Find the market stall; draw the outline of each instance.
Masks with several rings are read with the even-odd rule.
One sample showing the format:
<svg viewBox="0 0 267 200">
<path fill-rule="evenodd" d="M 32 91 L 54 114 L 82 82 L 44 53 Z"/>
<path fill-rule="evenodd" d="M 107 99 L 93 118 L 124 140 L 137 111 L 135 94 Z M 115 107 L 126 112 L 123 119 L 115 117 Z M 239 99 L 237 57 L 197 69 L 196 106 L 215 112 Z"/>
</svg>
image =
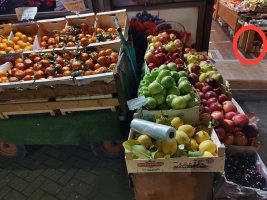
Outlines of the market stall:
<svg viewBox="0 0 267 200">
<path fill-rule="evenodd" d="M 125 10 L 108 12 L 74 15 L 63 18 L 36 21 L 36 22 L 0 25 L 2 33 L 0 58 L 1 62 L 1 100 L 0 111 L 2 131 L 0 135 L 1 145 L 1 154 L 8 156 L 16 156 L 17 152 L 14 144 L 76 144 L 102 141 L 107 140 L 118 140 L 124 137 L 121 123 L 127 123 L 129 111 L 126 105 L 126 100 L 134 97 L 137 79 L 134 66 L 132 65 L 134 57 L 126 56 L 130 52 L 126 51 L 130 44 L 125 45 L 121 49 L 121 43 L 127 37 L 128 27 L 128 18 Z"/>
<path fill-rule="evenodd" d="M 256 117 L 246 114 L 232 96 L 230 90 L 230 86 L 217 69 L 214 61 L 204 52 L 199 52 L 192 48 L 188 48 L 183 41 L 183 36 L 179 31 L 167 26 L 160 31 L 147 36 L 148 44 L 144 58 L 143 75 L 138 88 L 138 98 L 130 102 L 130 107 L 134 108 L 136 112 L 130 126 L 131 130 L 127 141 L 123 143 L 125 150 L 125 160 L 128 172 L 132 181 L 136 199 L 173 199 L 176 195 L 185 199 L 210 199 L 251 197 L 249 199 L 266 199 L 266 168 L 257 153 L 259 146 L 259 131 Z"/>
</svg>

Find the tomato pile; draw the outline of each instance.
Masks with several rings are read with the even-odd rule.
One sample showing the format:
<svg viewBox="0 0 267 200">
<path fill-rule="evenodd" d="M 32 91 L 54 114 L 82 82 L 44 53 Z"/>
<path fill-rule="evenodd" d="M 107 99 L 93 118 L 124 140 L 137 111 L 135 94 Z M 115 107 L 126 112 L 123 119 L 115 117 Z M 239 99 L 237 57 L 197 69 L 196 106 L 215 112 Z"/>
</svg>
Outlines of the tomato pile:
<svg viewBox="0 0 267 200">
<path fill-rule="evenodd" d="M 83 51 L 79 51 L 51 53 L 31 53 L 23 58 L 19 58 L 14 61 L 12 69 L 6 72 L 0 71 L 0 82 L 12 82 L 32 80 L 45 79 L 67 76 L 84 76 L 103 73 L 108 72 L 112 72 L 116 67 L 118 60 L 118 52 L 111 49 L 107 49 L 98 51 L 92 48 Z"/>
</svg>

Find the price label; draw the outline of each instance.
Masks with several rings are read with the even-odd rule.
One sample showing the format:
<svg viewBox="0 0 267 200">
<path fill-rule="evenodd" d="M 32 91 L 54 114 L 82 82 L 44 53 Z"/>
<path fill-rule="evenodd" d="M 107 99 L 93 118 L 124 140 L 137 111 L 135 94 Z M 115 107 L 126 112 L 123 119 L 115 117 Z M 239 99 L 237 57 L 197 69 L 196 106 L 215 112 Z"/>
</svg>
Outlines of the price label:
<svg viewBox="0 0 267 200">
<path fill-rule="evenodd" d="M 37 7 L 18 7 L 20 8 L 15 8 L 15 13 L 16 11 L 17 18 L 19 21 L 26 20 L 30 20 L 34 19 L 37 13 Z"/>
<path fill-rule="evenodd" d="M 147 100 L 144 96 L 140 96 L 140 97 L 135 98 L 127 101 L 127 103 L 129 110 L 133 110 L 138 109 L 147 104 Z"/>
<path fill-rule="evenodd" d="M 86 8 L 83 0 L 72 0 L 68 1 L 64 1 L 62 2 L 65 8 L 69 11 L 74 12 L 78 12 L 86 10 Z"/>
</svg>

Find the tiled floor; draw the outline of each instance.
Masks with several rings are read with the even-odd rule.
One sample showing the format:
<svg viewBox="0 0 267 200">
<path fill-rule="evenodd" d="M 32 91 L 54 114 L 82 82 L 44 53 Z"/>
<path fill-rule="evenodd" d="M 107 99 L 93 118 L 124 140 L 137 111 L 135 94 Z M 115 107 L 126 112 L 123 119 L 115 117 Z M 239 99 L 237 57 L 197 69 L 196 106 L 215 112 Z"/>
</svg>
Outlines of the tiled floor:
<svg viewBox="0 0 267 200">
<path fill-rule="evenodd" d="M 128 200 L 134 199 L 132 190 L 129 186 L 125 164 L 123 159 L 117 160 L 109 160 L 93 154 L 88 146 L 68 146 L 60 145 L 48 146 L 31 147 L 28 155 L 23 160 L 17 161 L 12 161 L 0 158 L 0 199 L 3 200 L 57 200 L 73 200 L 77 199 L 86 200 L 103 200 L 107 199 Z"/>
</svg>

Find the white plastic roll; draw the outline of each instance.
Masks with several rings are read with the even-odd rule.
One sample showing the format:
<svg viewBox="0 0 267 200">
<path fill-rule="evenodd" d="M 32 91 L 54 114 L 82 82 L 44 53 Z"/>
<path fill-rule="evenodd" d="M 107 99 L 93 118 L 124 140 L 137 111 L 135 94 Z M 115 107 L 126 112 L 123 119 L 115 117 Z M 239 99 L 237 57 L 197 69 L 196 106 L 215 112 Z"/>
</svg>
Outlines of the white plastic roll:
<svg viewBox="0 0 267 200">
<path fill-rule="evenodd" d="M 149 136 L 157 140 L 168 141 L 174 140 L 175 139 L 176 131 L 173 127 L 168 126 L 151 122 L 149 121 L 138 119 L 133 119 L 130 126 L 131 126 L 131 128 L 141 134 L 144 134 Z"/>
</svg>

